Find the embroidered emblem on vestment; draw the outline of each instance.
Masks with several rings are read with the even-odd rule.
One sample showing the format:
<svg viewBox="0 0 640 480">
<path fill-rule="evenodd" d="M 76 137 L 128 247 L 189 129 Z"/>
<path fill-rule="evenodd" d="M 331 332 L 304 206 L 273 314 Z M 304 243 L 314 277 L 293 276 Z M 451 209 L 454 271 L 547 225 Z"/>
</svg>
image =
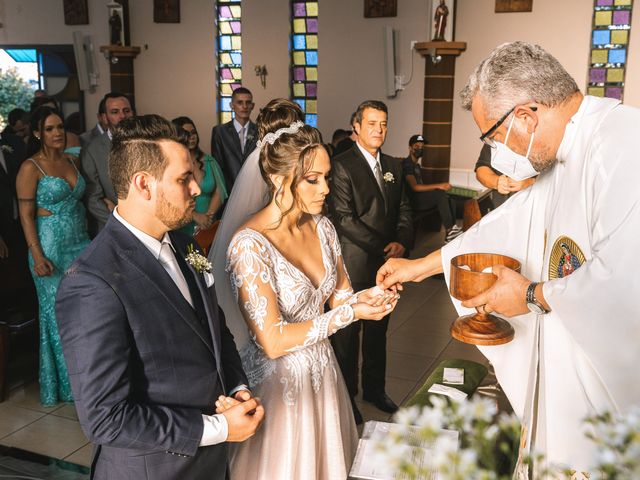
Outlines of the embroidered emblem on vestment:
<svg viewBox="0 0 640 480">
<path fill-rule="evenodd" d="M 553 245 L 549 261 L 549 280 L 567 277 L 582 265 L 586 260 L 582 251 L 575 241 L 565 235 L 557 238 Z"/>
</svg>

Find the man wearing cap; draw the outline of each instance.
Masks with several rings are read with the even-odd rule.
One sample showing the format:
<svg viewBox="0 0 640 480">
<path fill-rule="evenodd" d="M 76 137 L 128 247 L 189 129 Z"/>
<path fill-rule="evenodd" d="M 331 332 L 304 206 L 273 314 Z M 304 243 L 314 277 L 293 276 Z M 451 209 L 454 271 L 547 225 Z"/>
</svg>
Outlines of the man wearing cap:
<svg viewBox="0 0 640 480">
<path fill-rule="evenodd" d="M 455 224 L 455 205 L 450 196 L 446 193 L 452 186 L 448 183 L 423 184 L 420 161 L 423 156 L 425 141 L 422 135 L 413 135 L 409 141 L 409 156 L 403 160 L 402 166 L 404 178 L 408 187 L 407 191 L 411 202 L 413 211 L 416 212 L 428 210 L 436 206 L 445 229 L 445 244 L 462 233 L 462 229 Z"/>
</svg>

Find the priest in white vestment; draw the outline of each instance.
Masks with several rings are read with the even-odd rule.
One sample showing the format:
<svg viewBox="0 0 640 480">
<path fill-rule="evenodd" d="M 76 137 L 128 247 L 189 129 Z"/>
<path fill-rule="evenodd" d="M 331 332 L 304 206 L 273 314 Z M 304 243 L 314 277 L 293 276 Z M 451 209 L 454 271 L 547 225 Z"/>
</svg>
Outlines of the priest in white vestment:
<svg viewBox="0 0 640 480">
<path fill-rule="evenodd" d="M 584 422 L 585 417 L 604 411 L 624 414 L 633 404 L 640 404 L 640 388 L 637 371 L 640 365 L 640 195 L 640 110 L 622 104 L 617 100 L 582 95 L 574 81 L 555 58 L 536 45 L 519 42 L 499 46 L 475 70 L 461 94 L 463 106 L 471 112 L 483 135 L 480 139 L 492 147 L 492 164 L 503 169 L 503 174 L 525 177 L 540 173 L 533 187 L 520 192 L 442 249 L 420 260 L 392 259 L 378 271 L 378 283 L 386 286 L 419 280 L 443 271 L 448 283 L 451 257 L 465 253 L 485 252 L 508 255 L 522 262 L 521 274 L 499 266 L 492 269 L 499 279 L 490 290 L 464 303 L 452 299 L 460 315 L 483 310 L 508 318 L 515 330 L 515 339 L 506 345 L 479 347 L 495 368 L 498 379 L 523 424 L 522 452 L 543 453 L 546 460 L 529 472 L 523 464 L 514 475 L 518 478 L 537 477 L 545 466 L 575 469 L 575 478 L 585 478 L 596 457 L 596 446 L 584 435 L 590 428 Z"/>
</svg>

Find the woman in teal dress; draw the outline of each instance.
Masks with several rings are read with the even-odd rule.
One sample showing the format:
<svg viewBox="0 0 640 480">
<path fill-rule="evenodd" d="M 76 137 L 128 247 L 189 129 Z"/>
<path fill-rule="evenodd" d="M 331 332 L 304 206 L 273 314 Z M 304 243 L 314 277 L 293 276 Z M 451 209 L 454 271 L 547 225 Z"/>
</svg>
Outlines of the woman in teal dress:
<svg viewBox="0 0 640 480">
<path fill-rule="evenodd" d="M 183 129 L 186 135 L 186 143 L 195 166 L 194 177 L 201 189 L 201 194 L 195 198 L 194 220 L 180 230 L 192 236 L 200 230 L 205 230 L 211 227 L 220 208 L 228 196 L 221 169 L 216 160 L 210 155 L 204 153 L 199 146 L 199 137 L 194 123 L 190 118 L 183 116 L 174 119 L 172 122 Z"/>
<path fill-rule="evenodd" d="M 65 271 L 89 243 L 86 226 L 85 210 L 81 201 L 85 188 L 85 182 L 78 169 L 75 158 L 63 153 L 65 148 L 65 132 L 62 117 L 57 110 L 44 106 L 32 113 L 28 160 L 24 161 L 18 173 L 16 184 L 19 203 L 20 218 L 29 250 L 29 263 L 38 296 L 40 333 L 40 364 L 39 375 L 41 404 L 45 406 L 52 406 L 61 401 L 70 403 L 73 399 L 55 317 L 55 302 L 58 285 Z"/>
</svg>

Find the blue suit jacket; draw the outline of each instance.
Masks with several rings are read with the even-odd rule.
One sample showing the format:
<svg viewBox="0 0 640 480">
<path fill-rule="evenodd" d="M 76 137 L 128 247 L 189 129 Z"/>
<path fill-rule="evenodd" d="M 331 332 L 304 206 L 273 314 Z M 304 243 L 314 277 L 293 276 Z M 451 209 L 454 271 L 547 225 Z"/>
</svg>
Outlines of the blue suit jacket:
<svg viewBox="0 0 640 480">
<path fill-rule="evenodd" d="M 169 275 L 143 244 L 112 216 L 106 226 L 66 273 L 58 291 L 56 310 L 61 339 L 80 423 L 87 437 L 97 445 L 92 466 L 92 478 L 101 479 L 224 479 L 226 470 L 226 444 L 198 448 L 203 430 L 202 413 L 212 414 L 217 397 L 247 381 L 232 337 L 225 324 L 223 313 L 218 307 L 213 286 L 207 288 L 203 277 L 191 269 L 206 312 L 197 312 L 185 299 Z M 192 238 L 173 231 L 170 236 L 178 255 L 184 258 L 189 243 L 195 244 Z"/>
</svg>

